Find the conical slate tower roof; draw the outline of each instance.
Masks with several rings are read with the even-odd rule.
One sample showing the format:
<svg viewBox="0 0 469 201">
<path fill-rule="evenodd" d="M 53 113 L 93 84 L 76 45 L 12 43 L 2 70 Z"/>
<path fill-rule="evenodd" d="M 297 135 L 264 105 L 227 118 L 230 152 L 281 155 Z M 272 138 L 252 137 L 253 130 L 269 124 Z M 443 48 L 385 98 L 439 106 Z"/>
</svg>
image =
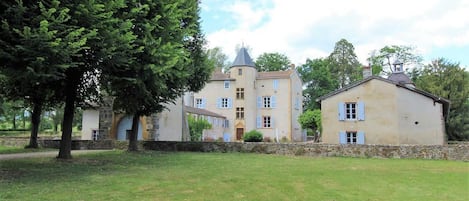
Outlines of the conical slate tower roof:
<svg viewBox="0 0 469 201">
<path fill-rule="evenodd" d="M 255 67 L 255 65 L 248 53 L 246 48 L 242 47 L 239 51 L 232 65 L 230 66 L 233 67 L 240 66 L 244 66 Z"/>
</svg>

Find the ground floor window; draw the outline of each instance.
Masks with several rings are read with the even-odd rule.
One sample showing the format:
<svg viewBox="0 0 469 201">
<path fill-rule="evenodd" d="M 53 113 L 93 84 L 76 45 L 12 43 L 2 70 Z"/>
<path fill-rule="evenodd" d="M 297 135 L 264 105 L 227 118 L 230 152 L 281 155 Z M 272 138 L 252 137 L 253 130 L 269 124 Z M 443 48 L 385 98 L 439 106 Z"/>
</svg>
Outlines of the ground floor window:
<svg viewBox="0 0 469 201">
<path fill-rule="evenodd" d="M 357 132 L 346 132 L 346 136 L 347 144 L 357 144 Z"/>
</svg>

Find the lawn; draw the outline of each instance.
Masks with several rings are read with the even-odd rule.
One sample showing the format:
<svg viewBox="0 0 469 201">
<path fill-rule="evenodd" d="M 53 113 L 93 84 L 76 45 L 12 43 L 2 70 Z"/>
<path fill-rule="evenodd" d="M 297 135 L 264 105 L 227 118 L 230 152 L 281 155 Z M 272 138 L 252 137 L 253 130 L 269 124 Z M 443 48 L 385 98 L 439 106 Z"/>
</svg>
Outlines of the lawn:
<svg viewBox="0 0 469 201">
<path fill-rule="evenodd" d="M 146 152 L 135 154 L 118 151 L 112 151 L 85 155 L 75 156 L 72 161 L 60 161 L 50 158 L 21 159 L 0 161 L 0 200 L 172 200 L 332 200 L 462 200 L 469 200 L 469 163 L 456 161 L 406 160 L 389 159 L 331 158 L 318 158 L 235 153 L 176 153 Z"/>
<path fill-rule="evenodd" d="M 6 154 L 21 153 L 38 152 L 49 151 L 53 151 L 58 149 L 45 148 L 31 149 L 25 149 L 24 147 L 10 146 L 6 146 L 0 145 L 0 154 Z"/>
</svg>

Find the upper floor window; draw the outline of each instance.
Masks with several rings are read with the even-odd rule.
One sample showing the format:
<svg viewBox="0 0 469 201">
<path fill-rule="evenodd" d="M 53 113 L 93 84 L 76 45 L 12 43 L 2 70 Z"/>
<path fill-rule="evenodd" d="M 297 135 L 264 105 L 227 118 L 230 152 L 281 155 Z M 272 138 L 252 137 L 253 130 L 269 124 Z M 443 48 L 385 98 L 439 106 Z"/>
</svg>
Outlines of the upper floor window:
<svg viewBox="0 0 469 201">
<path fill-rule="evenodd" d="M 278 89 L 278 82 L 279 84 L 278 80 L 273 80 L 273 89 L 276 90 Z"/>
<path fill-rule="evenodd" d="M 236 119 L 244 119 L 244 107 L 237 107 L 236 110 Z"/>
<path fill-rule="evenodd" d="M 242 69 L 238 69 L 238 75 L 242 75 Z"/>
<path fill-rule="evenodd" d="M 354 101 L 354 103 L 345 103 L 345 110 L 346 120 L 354 120 L 358 118 L 356 118 L 357 116 L 357 105 Z"/>
<path fill-rule="evenodd" d="M 231 98 L 218 98 L 217 101 L 217 107 L 220 108 L 231 108 L 232 103 Z"/>
<path fill-rule="evenodd" d="M 257 99 L 257 107 L 260 108 L 275 108 L 276 106 L 276 96 L 258 96 Z"/>
<path fill-rule="evenodd" d="M 362 121 L 365 120 L 365 104 L 362 102 L 349 102 L 343 103 L 345 102 L 340 102 L 339 105 L 339 119 L 340 121 L 349 120 L 358 120 Z"/>
<path fill-rule="evenodd" d="M 244 88 L 236 88 L 236 98 L 239 99 L 244 99 Z"/>
<path fill-rule="evenodd" d="M 226 89 L 230 88 L 230 81 L 224 81 L 224 88 Z"/>
<path fill-rule="evenodd" d="M 201 98 L 196 98 L 195 101 L 195 107 L 198 108 L 203 108 L 201 109 L 205 108 L 205 99 Z"/>
<path fill-rule="evenodd" d="M 270 108 L 271 106 L 271 97 L 269 96 L 264 96 L 263 99 L 263 107 L 266 108 Z"/>
</svg>

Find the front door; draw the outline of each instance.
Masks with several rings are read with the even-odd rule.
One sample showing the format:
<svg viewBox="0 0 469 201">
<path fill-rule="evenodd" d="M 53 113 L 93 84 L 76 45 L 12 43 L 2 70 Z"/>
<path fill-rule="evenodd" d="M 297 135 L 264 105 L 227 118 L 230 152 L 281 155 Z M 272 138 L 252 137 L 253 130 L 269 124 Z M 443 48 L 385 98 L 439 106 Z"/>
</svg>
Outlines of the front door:
<svg viewBox="0 0 469 201">
<path fill-rule="evenodd" d="M 245 128 L 236 128 L 236 139 L 238 140 L 242 140 L 243 139 L 244 129 Z"/>
</svg>

